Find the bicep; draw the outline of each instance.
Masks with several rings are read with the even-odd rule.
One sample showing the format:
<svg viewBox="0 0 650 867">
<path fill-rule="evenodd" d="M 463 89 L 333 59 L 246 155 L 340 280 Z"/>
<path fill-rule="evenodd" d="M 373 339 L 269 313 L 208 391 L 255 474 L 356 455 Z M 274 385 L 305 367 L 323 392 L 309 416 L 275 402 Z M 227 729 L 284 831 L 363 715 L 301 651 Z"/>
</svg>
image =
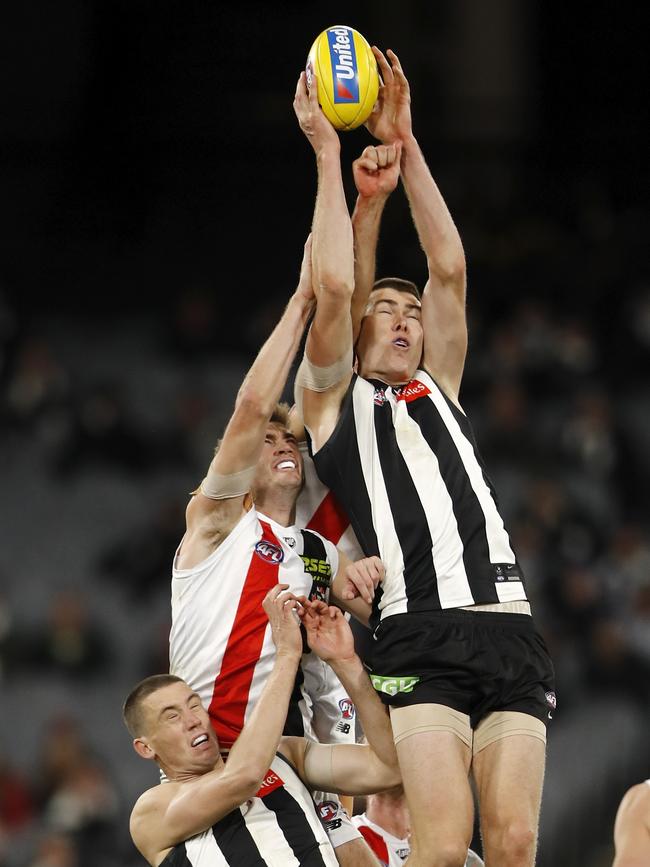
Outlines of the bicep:
<svg viewBox="0 0 650 867">
<path fill-rule="evenodd" d="M 460 388 L 468 344 L 464 276 L 461 283 L 457 281 L 451 281 L 445 284 L 436 283 L 431 276 L 425 288 L 422 299 L 423 353 L 423 364 L 451 399 L 457 399 Z"/>
</svg>

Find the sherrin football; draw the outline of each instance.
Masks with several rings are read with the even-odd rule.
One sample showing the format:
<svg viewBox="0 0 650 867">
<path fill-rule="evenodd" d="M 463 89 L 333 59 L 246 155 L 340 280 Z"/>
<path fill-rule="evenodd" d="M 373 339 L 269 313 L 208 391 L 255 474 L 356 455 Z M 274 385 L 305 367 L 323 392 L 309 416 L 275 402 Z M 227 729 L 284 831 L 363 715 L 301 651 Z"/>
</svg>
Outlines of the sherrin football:
<svg viewBox="0 0 650 867">
<path fill-rule="evenodd" d="M 358 31 L 343 25 L 337 25 L 329 28 L 318 35 L 310 49 L 306 69 L 308 86 L 310 86 L 312 70 L 317 75 L 319 101 L 324 114 L 337 130 L 352 130 L 365 122 L 371 113 L 377 98 L 379 86 L 379 78 L 376 60 L 367 41 Z"/>
</svg>

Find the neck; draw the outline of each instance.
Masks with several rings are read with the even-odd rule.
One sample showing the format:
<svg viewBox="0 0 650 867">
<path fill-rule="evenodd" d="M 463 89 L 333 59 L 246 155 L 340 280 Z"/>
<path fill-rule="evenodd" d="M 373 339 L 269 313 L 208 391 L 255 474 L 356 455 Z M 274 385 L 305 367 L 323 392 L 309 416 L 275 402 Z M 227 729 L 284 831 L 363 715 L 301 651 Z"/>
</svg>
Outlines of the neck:
<svg viewBox="0 0 650 867">
<path fill-rule="evenodd" d="M 262 492 L 255 498 L 255 508 L 282 526 L 291 526 L 295 521 L 295 513 L 296 491 L 289 491 L 276 490 L 272 491 Z"/>
<path fill-rule="evenodd" d="M 186 783 L 201 778 L 206 773 L 213 771 L 221 771 L 225 766 L 223 758 L 219 755 L 213 767 L 202 771 L 197 771 L 185 770 L 168 766 L 159 761 L 159 767 L 169 782 L 180 783 Z"/>
<path fill-rule="evenodd" d="M 406 839 L 410 832 L 410 824 L 407 810 L 403 799 L 397 800 L 374 799 L 367 805 L 366 816 L 386 831 L 399 839 Z"/>
<path fill-rule="evenodd" d="M 378 369 L 374 370 L 368 370 L 360 369 L 359 374 L 363 379 L 370 380 L 378 380 L 394 388 L 400 387 L 408 383 L 412 378 L 415 372 L 410 373 L 406 372 L 400 372 L 399 374 L 394 371 L 390 372 Z"/>
</svg>

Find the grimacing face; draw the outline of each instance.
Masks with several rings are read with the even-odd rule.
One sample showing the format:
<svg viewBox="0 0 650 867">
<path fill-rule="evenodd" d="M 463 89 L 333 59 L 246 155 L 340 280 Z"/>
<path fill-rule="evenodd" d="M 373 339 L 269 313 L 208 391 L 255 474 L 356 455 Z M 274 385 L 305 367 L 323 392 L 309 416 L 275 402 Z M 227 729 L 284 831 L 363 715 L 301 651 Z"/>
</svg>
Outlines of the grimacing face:
<svg viewBox="0 0 650 867">
<path fill-rule="evenodd" d="M 423 334 L 421 304 L 413 294 L 388 287 L 372 291 L 362 323 L 356 350 L 359 361 L 359 374 L 365 378 L 379 379 L 393 385 L 400 385 L 411 379 L 420 362 L 423 346 Z"/>
<path fill-rule="evenodd" d="M 142 711 L 145 733 L 135 739 L 136 749 L 143 757 L 157 760 L 162 765 L 173 773 L 204 773 L 213 768 L 219 757 L 219 746 L 207 712 L 197 694 L 185 683 L 179 681 L 158 689 L 143 700 Z"/>
<path fill-rule="evenodd" d="M 278 485 L 299 491 L 303 481 L 303 463 L 297 440 L 292 432 L 279 423 L 271 422 L 267 428 L 262 453 L 258 462 L 253 487 L 258 492 L 266 489 L 272 485 Z"/>
</svg>

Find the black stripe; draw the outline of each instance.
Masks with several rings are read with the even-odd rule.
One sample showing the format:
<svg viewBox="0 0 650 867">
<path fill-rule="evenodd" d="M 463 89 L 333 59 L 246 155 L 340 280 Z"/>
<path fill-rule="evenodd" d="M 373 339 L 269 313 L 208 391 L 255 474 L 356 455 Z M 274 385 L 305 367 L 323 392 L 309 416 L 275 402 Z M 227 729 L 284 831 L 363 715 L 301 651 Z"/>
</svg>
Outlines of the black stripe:
<svg viewBox="0 0 650 867">
<path fill-rule="evenodd" d="M 185 843 L 181 843 L 171 850 L 158 867 L 193 867 L 187 856 Z"/>
<path fill-rule="evenodd" d="M 324 446 L 314 456 L 309 438 L 308 445 L 320 480 L 333 491 L 343 506 L 350 520 L 360 545 L 366 556 L 379 556 L 379 548 L 376 534 L 372 521 L 372 510 L 359 455 L 356 426 L 354 416 L 352 396 L 358 377 L 354 375 L 342 403 L 339 419 L 334 431 Z"/>
<path fill-rule="evenodd" d="M 312 579 L 312 584 L 308 599 L 328 602 L 331 585 L 334 576 L 331 573 L 331 566 L 323 539 L 317 534 L 308 530 L 300 530 L 303 538 L 303 552 L 302 557 L 306 558 L 305 571 Z M 319 571 L 315 564 L 326 563 L 330 565 L 330 574 Z"/>
<path fill-rule="evenodd" d="M 267 867 L 267 863 L 263 858 L 250 832 L 246 826 L 244 818 L 238 808 L 228 814 L 212 827 L 213 835 L 224 857 L 229 864 L 238 867 Z"/>
<path fill-rule="evenodd" d="M 437 458 L 441 476 L 451 499 L 452 506 L 458 527 L 458 531 L 463 547 L 463 560 L 474 601 L 482 604 L 498 602 L 493 569 L 491 565 L 484 512 L 472 487 L 467 471 L 451 434 L 431 399 L 426 396 L 407 403 L 408 415 L 416 421 L 428 445 Z M 469 425 L 466 419 L 461 432 L 468 440 L 474 450 L 473 434 L 469 438 L 466 432 Z"/>
<path fill-rule="evenodd" d="M 304 809 L 284 787 L 280 787 L 263 798 L 263 802 L 265 806 L 276 814 L 278 823 L 285 837 L 301 867 L 326 867 L 318 841 L 305 815 Z M 314 808 L 314 819 L 317 817 Z M 306 790 L 304 796 L 309 797 Z"/>
<path fill-rule="evenodd" d="M 432 541 L 425 511 L 405 460 L 397 442 L 390 403 L 387 401 L 381 405 L 375 405 L 374 414 L 377 448 L 388 499 L 404 562 L 404 577 L 408 609 L 414 604 L 420 609 L 425 606 L 435 610 L 440 607 L 435 570 L 431 553 Z"/>
<path fill-rule="evenodd" d="M 297 671 L 291 696 L 287 715 L 283 732 L 283 736 L 290 736 L 305 737 L 305 731 L 302 713 L 299 706 L 299 702 L 303 697 L 302 687 L 304 682 L 304 676 L 301 665 Z M 303 634 L 303 642 L 307 641 Z M 310 652 L 308 647 L 307 652 Z"/>
</svg>

